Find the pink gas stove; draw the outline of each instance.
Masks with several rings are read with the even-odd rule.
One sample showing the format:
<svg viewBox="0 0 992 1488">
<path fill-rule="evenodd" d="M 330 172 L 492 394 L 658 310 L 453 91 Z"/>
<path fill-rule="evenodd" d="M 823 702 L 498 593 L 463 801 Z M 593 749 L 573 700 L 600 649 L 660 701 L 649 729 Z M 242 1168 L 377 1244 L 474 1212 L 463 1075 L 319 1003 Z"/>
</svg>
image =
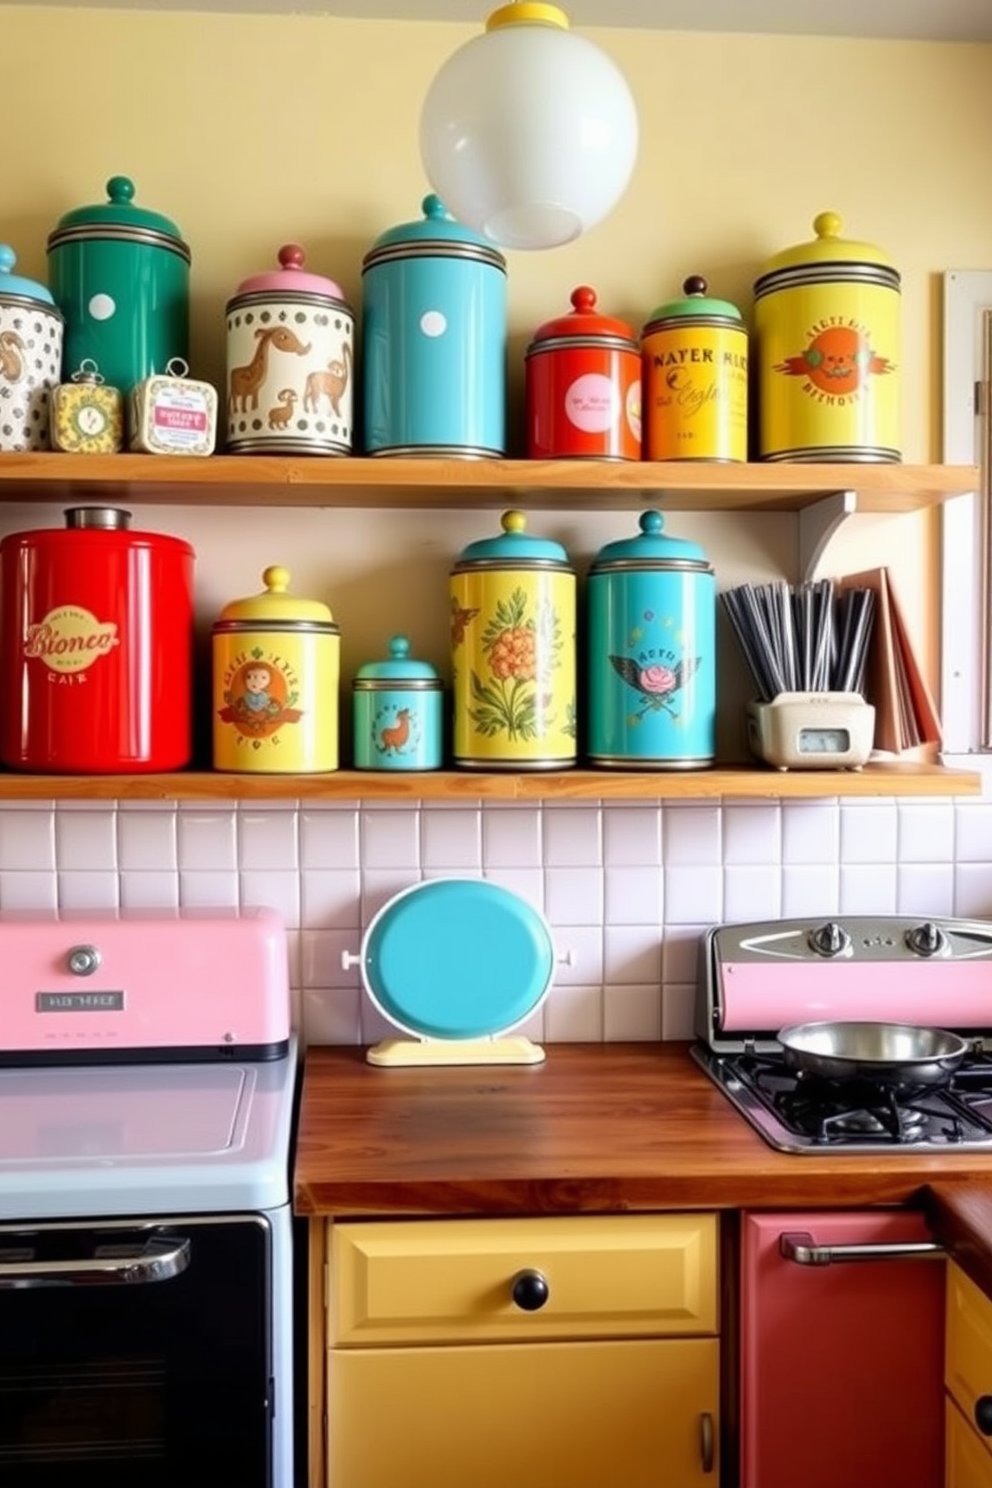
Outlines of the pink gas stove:
<svg viewBox="0 0 992 1488">
<path fill-rule="evenodd" d="M 909 1146 L 921 1151 L 962 1151 L 992 1148 L 992 922 L 892 915 L 720 925 L 706 932 L 700 942 L 693 1057 L 768 1143 L 779 1150 L 810 1156 L 839 1150 L 880 1154 Z M 777 1035 L 789 1026 L 870 1022 L 949 1031 L 965 1041 L 967 1051 L 946 1078 L 917 1083 L 910 1063 L 903 1078 L 828 1078 L 791 1065 Z"/>
</svg>

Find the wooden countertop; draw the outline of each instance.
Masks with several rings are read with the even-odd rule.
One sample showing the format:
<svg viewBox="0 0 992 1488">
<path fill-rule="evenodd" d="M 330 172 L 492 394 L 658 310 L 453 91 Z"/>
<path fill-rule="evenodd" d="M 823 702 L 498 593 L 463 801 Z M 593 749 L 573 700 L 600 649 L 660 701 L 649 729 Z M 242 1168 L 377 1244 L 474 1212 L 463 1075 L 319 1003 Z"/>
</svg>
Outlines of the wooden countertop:
<svg viewBox="0 0 992 1488">
<path fill-rule="evenodd" d="M 300 1216 L 417 1215 L 529 1215 L 680 1208 L 835 1207 L 931 1201 L 942 1232 L 964 1231 L 965 1185 L 977 1185 L 984 1218 L 970 1222 L 992 1236 L 992 1153 L 921 1154 L 895 1147 L 867 1155 L 777 1153 L 759 1136 L 690 1057 L 687 1043 L 650 1044 L 547 1044 L 545 1064 L 529 1067 L 386 1069 L 367 1064 L 363 1049 L 313 1046 L 306 1052 L 295 1163 L 294 1208 Z"/>
</svg>

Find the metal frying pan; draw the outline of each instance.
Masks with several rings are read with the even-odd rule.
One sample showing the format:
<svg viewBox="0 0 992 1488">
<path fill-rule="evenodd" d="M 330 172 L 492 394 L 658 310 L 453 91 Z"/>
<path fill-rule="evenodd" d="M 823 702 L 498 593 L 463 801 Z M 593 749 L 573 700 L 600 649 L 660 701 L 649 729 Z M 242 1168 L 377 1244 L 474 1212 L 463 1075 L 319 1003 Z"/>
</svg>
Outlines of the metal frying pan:
<svg viewBox="0 0 992 1488">
<path fill-rule="evenodd" d="M 785 1027 L 777 1035 L 787 1065 L 796 1070 L 836 1081 L 865 1080 L 892 1086 L 940 1085 L 948 1082 L 971 1048 L 967 1040 L 947 1030 L 892 1023 L 844 1021 L 840 1022 L 815 1022 Z"/>
</svg>

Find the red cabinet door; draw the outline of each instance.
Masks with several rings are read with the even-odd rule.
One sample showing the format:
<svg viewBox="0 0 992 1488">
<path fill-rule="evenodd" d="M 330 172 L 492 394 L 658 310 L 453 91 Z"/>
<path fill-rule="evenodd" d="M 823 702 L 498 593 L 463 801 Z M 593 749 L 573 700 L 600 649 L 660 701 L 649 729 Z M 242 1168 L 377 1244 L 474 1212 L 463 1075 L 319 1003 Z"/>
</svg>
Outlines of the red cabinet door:
<svg viewBox="0 0 992 1488">
<path fill-rule="evenodd" d="M 783 1257 L 779 1239 L 785 1233 L 807 1233 L 819 1247 L 931 1239 L 921 1215 L 897 1211 L 745 1214 L 741 1239 L 741 1323 L 740 1392 L 741 1488 L 934 1488 L 943 1481 L 944 1262 L 939 1259 L 857 1260 L 810 1266 Z"/>
</svg>

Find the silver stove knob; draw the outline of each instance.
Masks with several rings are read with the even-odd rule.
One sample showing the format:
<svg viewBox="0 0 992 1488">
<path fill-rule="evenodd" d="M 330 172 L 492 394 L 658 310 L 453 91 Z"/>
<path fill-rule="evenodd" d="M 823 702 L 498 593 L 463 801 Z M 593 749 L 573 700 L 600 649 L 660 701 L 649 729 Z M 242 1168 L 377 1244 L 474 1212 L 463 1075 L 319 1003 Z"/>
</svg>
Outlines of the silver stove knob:
<svg viewBox="0 0 992 1488">
<path fill-rule="evenodd" d="M 826 958 L 836 957 L 846 952 L 851 946 L 850 936 L 835 922 L 830 921 L 817 928 L 809 935 L 809 945 L 819 955 Z"/>
<path fill-rule="evenodd" d="M 97 947 L 90 945 L 77 945 L 70 949 L 67 956 L 68 969 L 76 976 L 88 976 L 93 974 L 101 964 L 101 956 Z"/>
<path fill-rule="evenodd" d="M 922 957 L 929 957 L 935 955 L 946 947 L 947 943 L 946 937 L 941 929 L 933 921 L 925 921 L 909 930 L 905 937 L 906 943 L 913 952 Z"/>
</svg>

